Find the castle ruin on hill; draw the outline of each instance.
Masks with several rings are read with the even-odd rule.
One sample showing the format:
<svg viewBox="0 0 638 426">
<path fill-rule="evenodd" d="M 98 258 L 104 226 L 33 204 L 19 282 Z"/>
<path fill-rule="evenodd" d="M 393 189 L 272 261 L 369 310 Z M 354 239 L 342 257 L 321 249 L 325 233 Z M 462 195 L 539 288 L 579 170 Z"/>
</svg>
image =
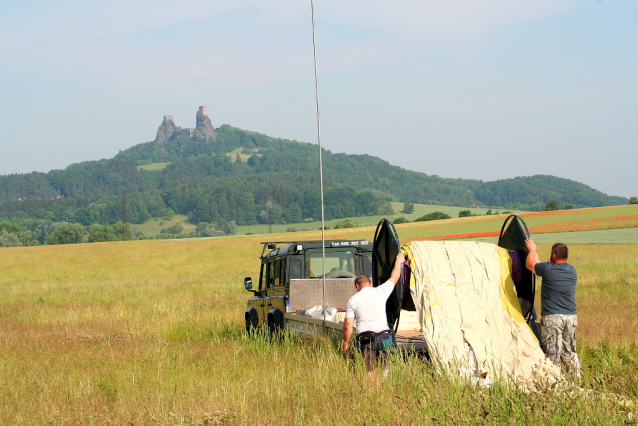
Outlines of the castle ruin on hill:
<svg viewBox="0 0 638 426">
<path fill-rule="evenodd" d="M 196 128 L 182 128 L 175 125 L 172 115 L 165 115 L 163 121 L 158 129 L 155 142 L 165 142 L 175 140 L 177 137 L 184 136 L 188 137 L 200 142 L 208 142 L 212 143 L 216 141 L 217 134 L 212 125 L 211 121 L 206 112 L 206 106 L 200 106 L 196 116 Z"/>
</svg>

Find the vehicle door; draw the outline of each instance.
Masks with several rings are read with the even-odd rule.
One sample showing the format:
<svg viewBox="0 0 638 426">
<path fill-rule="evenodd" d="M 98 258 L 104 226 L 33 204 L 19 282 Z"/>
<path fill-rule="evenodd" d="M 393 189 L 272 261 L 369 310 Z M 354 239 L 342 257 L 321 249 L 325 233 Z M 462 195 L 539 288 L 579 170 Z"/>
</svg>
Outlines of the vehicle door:
<svg viewBox="0 0 638 426">
<path fill-rule="evenodd" d="M 260 324 L 264 321 L 265 315 L 264 311 L 265 305 L 266 282 L 267 268 L 267 263 L 262 262 L 259 281 L 259 286 L 257 291 L 253 297 L 249 298 L 248 305 L 252 307 L 256 310 Z"/>
<path fill-rule="evenodd" d="M 272 308 L 276 307 L 284 313 L 284 297 L 286 294 L 286 285 L 285 287 L 286 279 L 286 257 L 282 257 L 269 262 L 269 268 L 267 274 L 267 278 L 268 286 L 266 290 L 265 313 L 267 314 Z"/>
</svg>

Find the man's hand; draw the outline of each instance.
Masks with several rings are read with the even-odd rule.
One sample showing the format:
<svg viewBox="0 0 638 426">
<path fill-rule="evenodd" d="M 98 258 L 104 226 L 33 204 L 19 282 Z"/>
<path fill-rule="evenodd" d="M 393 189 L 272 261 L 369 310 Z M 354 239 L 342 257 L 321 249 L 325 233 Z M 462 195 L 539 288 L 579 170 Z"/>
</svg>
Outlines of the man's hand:
<svg viewBox="0 0 638 426">
<path fill-rule="evenodd" d="M 347 356 L 349 353 L 349 348 L 350 350 L 349 344 L 353 331 L 354 321 L 354 317 L 350 317 L 352 318 L 345 318 L 343 332 L 344 336 L 343 345 L 343 349 Z"/>
<path fill-rule="evenodd" d="M 525 242 L 526 246 L 530 252 L 535 252 L 537 251 L 537 247 L 534 241 L 530 238 L 529 238 L 525 240 Z"/>
<path fill-rule="evenodd" d="M 535 274 L 535 265 L 540 262 L 540 260 L 537 251 L 537 246 L 531 238 L 525 240 L 526 247 L 528 248 L 529 252 L 526 259 L 526 266 L 531 272 Z"/>
<path fill-rule="evenodd" d="M 395 261 L 393 269 L 389 278 L 388 281 L 391 281 L 395 286 L 400 279 L 402 266 L 405 260 L 405 256 L 400 250 L 395 259 Z"/>
</svg>

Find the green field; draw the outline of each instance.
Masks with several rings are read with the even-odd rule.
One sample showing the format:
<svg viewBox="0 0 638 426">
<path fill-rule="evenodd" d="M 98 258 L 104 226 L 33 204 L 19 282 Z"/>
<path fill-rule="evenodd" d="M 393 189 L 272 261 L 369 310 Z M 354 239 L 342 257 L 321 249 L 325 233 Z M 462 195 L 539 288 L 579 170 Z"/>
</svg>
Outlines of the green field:
<svg viewBox="0 0 638 426">
<path fill-rule="evenodd" d="M 482 208 L 466 208 L 432 205 L 414 204 L 415 208 L 413 214 L 404 214 L 400 212 L 404 205 L 403 203 L 393 202 L 392 206 L 396 213 L 388 218 L 395 219 L 402 216 L 411 221 L 425 214 L 436 211 L 440 211 L 449 215 L 453 218 L 457 218 L 460 210 L 470 210 L 473 214 L 484 215 L 488 209 Z M 161 229 L 180 222 L 187 233 L 194 229 L 195 225 L 188 223 L 186 215 L 175 215 L 171 220 L 167 220 L 159 218 L 153 218 L 143 224 L 135 226 L 140 228 L 144 234 L 151 235 L 156 235 L 160 233 Z M 291 224 L 273 224 L 271 227 L 273 233 L 315 231 L 321 228 L 321 221 L 310 222 Z M 245 235 L 268 234 L 268 224 L 257 224 L 255 225 L 237 226 L 237 235 Z M 376 226 L 378 222 L 386 216 L 380 215 L 374 216 L 366 216 L 349 218 L 364 227 L 369 227 Z M 326 227 L 332 229 L 339 222 L 344 219 L 333 219 L 326 221 Z M 513 211 L 518 214 L 525 213 L 520 211 Z M 492 209 L 495 214 L 499 209 Z M 227 155 L 235 155 L 231 153 Z"/>
<path fill-rule="evenodd" d="M 590 231 L 582 231 L 555 233 L 537 234 L 532 234 L 534 240 L 539 243 L 544 244 L 553 244 L 557 242 L 561 242 L 566 244 L 635 244 L 638 240 L 638 228 L 621 228 L 619 229 L 598 230 Z M 499 237 L 486 237 L 482 238 L 473 238 L 473 240 L 492 243 L 497 243 Z"/>
<path fill-rule="evenodd" d="M 399 217 L 404 217 L 411 222 L 419 217 L 432 212 L 439 211 L 447 214 L 453 218 L 457 218 L 460 210 L 470 210 L 473 214 L 484 215 L 488 209 L 484 208 L 467 208 L 418 204 L 414 204 L 415 208 L 413 214 L 406 214 L 400 213 L 404 205 L 403 203 L 393 202 L 391 204 L 396 214 L 389 216 L 380 215 L 356 217 L 350 218 L 355 222 L 365 227 L 369 227 L 376 226 L 381 219 L 387 217 L 393 220 Z M 272 224 L 272 233 L 302 231 L 313 231 L 321 228 L 321 221 L 314 221 L 314 222 L 295 224 Z M 263 234 L 268 233 L 268 225 L 260 224 L 258 225 L 238 226 L 238 234 L 242 235 L 251 234 Z M 337 223 L 344 219 L 333 219 L 326 221 L 326 228 L 333 229 Z M 493 209 L 492 212 L 497 212 L 497 209 Z M 519 211 L 515 211 L 515 213 L 524 213 Z"/>
<path fill-rule="evenodd" d="M 638 227 L 638 205 L 607 207 L 532 213 L 520 213 L 526 223 L 532 235 L 555 233 L 575 233 L 585 231 L 617 229 L 630 229 Z M 396 226 L 398 234 L 402 240 L 423 239 L 473 239 L 497 236 L 507 215 L 482 216 L 401 224 Z M 353 229 L 336 230 L 334 235 L 340 238 L 363 238 L 371 231 L 367 228 L 351 228 Z"/>
<path fill-rule="evenodd" d="M 161 170 L 165 168 L 166 166 L 170 164 L 170 162 L 165 162 L 161 163 L 156 163 L 145 165 L 138 166 L 138 170 L 145 170 L 152 171 Z"/>
<path fill-rule="evenodd" d="M 262 235 L 182 241 L 140 241 L 2 249 L 0 283 L 0 405 L 2 424 L 102 425 L 253 424 L 433 424 L 625 424 L 630 407 L 616 403 L 620 396 L 638 399 L 638 349 L 634 332 L 638 321 L 634 312 L 638 301 L 638 244 L 570 244 L 571 259 L 578 270 L 579 350 L 583 365 L 582 389 L 563 391 L 545 389 L 530 394 L 500 386 L 482 390 L 439 374 L 427 361 L 391 359 L 389 376 L 369 385 L 361 362 L 349 363 L 334 344 L 325 340 L 300 341 L 291 336 L 281 343 L 271 343 L 265 338 L 249 339 L 243 333 L 243 313 L 248 295 L 240 284 L 244 276 L 258 276 Z M 443 228 L 431 223 L 399 225 L 399 234 L 419 238 L 445 231 L 454 234 L 499 227 L 503 217 L 456 219 Z M 573 224 L 605 218 L 631 216 L 632 210 L 571 212 Z M 327 231 L 327 238 L 347 237 L 372 239 L 374 227 Z M 270 235 L 269 239 L 320 238 L 319 231 Z M 526 217 L 529 226 L 548 226 L 548 216 Z M 548 258 L 550 241 L 539 246 L 541 259 Z M 567 223 L 567 216 L 560 216 L 556 222 Z"/>
<path fill-rule="evenodd" d="M 249 158 L 253 155 L 253 151 L 249 154 L 244 154 L 244 152 L 245 148 L 240 147 L 230 152 L 225 154 L 228 157 L 232 160 L 235 161 L 238 155 L 239 155 L 240 158 L 242 162 L 247 162 Z M 256 153 L 258 154 L 255 154 L 259 157 L 263 156 L 263 154 Z"/>
<path fill-rule="evenodd" d="M 614 229 L 632 229 L 638 227 L 638 205 L 578 209 L 536 213 L 513 211 L 524 219 L 533 235 L 564 233 L 569 233 L 565 241 L 580 243 L 631 243 L 638 240 L 632 238 L 632 231 L 607 232 Z M 403 207 L 403 203 L 392 203 L 395 214 L 388 217 L 392 220 L 402 216 L 411 221 L 427 213 L 440 211 L 450 215 L 452 219 L 424 222 L 415 222 L 396 225 L 402 239 L 464 239 L 468 238 L 490 242 L 494 241 L 507 214 L 497 214 L 485 216 L 486 209 L 468 209 L 478 216 L 458 218 L 458 212 L 466 208 L 415 204 L 415 212 L 409 215 L 398 213 Z M 334 234 L 342 238 L 365 238 L 365 235 L 374 234 L 374 227 L 386 216 L 378 215 L 350 218 L 362 226 L 358 228 L 343 229 Z M 180 222 L 186 233 L 191 232 L 196 226 L 187 222 L 187 217 L 183 215 L 176 215 L 170 220 L 154 218 L 141 225 L 135 225 L 148 235 L 158 235 L 161 229 Z M 301 237 L 295 236 L 298 232 L 302 235 L 319 230 L 322 224 L 318 221 L 298 224 L 272 224 L 272 233 L 288 233 L 287 239 Z M 268 234 L 268 224 L 237 226 L 237 235 L 247 235 Z M 342 219 L 333 219 L 326 222 L 326 229 L 333 229 Z M 493 208 L 493 213 L 502 212 Z M 548 237 L 543 237 L 542 241 L 546 241 Z"/>
<path fill-rule="evenodd" d="M 146 235 L 156 235 L 160 234 L 161 230 L 177 223 L 181 224 L 184 228 L 184 232 L 191 232 L 196 227 L 187 221 L 187 216 L 183 215 L 174 215 L 170 220 L 161 218 L 153 218 L 143 224 L 135 225 L 137 227 Z"/>
</svg>

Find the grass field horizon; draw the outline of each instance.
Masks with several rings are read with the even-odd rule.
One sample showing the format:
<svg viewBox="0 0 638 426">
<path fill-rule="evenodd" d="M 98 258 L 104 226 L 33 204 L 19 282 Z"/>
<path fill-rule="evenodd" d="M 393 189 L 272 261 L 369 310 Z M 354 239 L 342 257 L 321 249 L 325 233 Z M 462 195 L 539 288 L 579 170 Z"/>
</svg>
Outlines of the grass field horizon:
<svg viewBox="0 0 638 426">
<path fill-rule="evenodd" d="M 424 360 L 391 360 L 389 378 L 368 385 L 361 361 L 350 365 L 335 345 L 323 339 L 298 341 L 293 335 L 281 343 L 271 343 L 265 338 L 250 339 L 243 334 L 243 314 L 249 294 L 242 287 L 243 276 L 258 277 L 262 240 L 320 238 L 320 231 L 169 241 L 142 241 L 8 248 L 0 249 L 0 337 L 3 347 L 0 353 L 0 423 L 23 424 L 164 424 L 408 424 L 625 424 L 628 408 L 615 404 L 618 395 L 638 399 L 638 349 L 634 335 L 638 320 L 633 313 L 638 302 L 638 244 L 592 244 L 570 243 L 570 258 L 578 272 L 579 351 L 583 365 L 582 391 L 564 393 L 549 388 L 530 394 L 498 385 L 485 391 L 442 375 Z M 542 235 L 575 235 L 585 232 L 634 232 L 637 208 L 623 206 L 609 210 L 590 209 L 566 213 L 522 215 L 532 230 L 537 228 L 541 259 L 548 258 L 551 241 L 541 242 Z M 400 238 L 412 239 L 499 231 L 505 216 L 471 218 L 397 225 Z M 327 231 L 326 238 L 373 238 L 374 226 Z M 594 225 L 600 228 L 568 233 L 571 222 L 573 231 Z M 564 232 L 558 234 L 541 232 L 558 229 Z"/>
<path fill-rule="evenodd" d="M 470 208 L 436 205 L 414 204 L 414 212 L 410 214 L 400 213 L 405 203 L 393 202 L 391 204 L 395 212 L 393 215 L 358 216 L 347 218 L 365 227 L 376 225 L 381 219 L 387 217 L 394 220 L 399 217 L 404 217 L 411 222 L 425 214 L 440 211 L 454 218 L 458 217 L 459 212 L 463 210 L 468 210 L 472 213 L 482 217 L 490 209 L 486 208 Z M 195 225 L 188 222 L 187 216 L 183 215 L 174 215 L 171 219 L 159 218 L 152 218 L 142 224 L 134 225 L 141 229 L 145 234 L 156 235 L 160 233 L 161 229 L 168 227 L 176 223 L 181 224 L 187 232 L 194 229 Z M 273 233 L 315 231 L 321 227 L 321 220 L 314 220 L 309 222 L 273 224 L 271 226 Z M 253 225 L 245 225 L 237 227 L 237 235 L 245 235 L 268 234 L 268 224 L 255 224 Z M 345 218 L 326 220 L 326 227 L 333 229 L 337 223 L 345 219 Z M 492 212 L 504 211 L 506 209 L 492 209 Z M 524 211 L 513 210 L 514 213 L 524 213 Z"/>
<path fill-rule="evenodd" d="M 501 226 L 507 215 L 495 209 L 499 214 L 486 216 L 484 208 L 467 209 L 455 207 L 415 204 L 415 212 L 409 215 L 398 213 L 391 215 L 380 215 L 348 218 L 362 226 L 360 227 L 343 229 L 335 235 L 349 236 L 343 238 L 364 238 L 379 221 L 386 217 L 393 221 L 399 217 L 405 217 L 410 223 L 396 225 L 398 229 L 404 229 L 403 234 L 404 238 L 463 239 L 469 238 L 491 242 L 497 237 Z M 638 228 L 638 205 L 589 208 L 543 212 L 531 212 L 513 211 L 525 220 L 532 234 L 575 233 L 586 231 L 588 236 L 588 242 L 597 243 L 622 243 L 629 242 L 626 237 L 605 233 L 593 233 L 589 231 Z M 175 215 L 171 220 L 154 218 L 141 225 L 137 225 L 145 234 L 158 235 L 162 229 L 176 223 L 180 223 L 188 233 L 195 229 L 195 225 L 189 223 L 185 215 Z M 288 234 L 288 239 L 312 234 L 321 228 L 321 222 L 316 221 L 296 224 L 272 224 L 272 234 Z M 236 236 L 245 235 L 269 235 L 267 224 L 239 226 Z M 451 216 L 451 219 L 423 222 L 413 222 L 416 218 L 435 211 L 441 211 Z M 460 210 L 469 210 L 478 216 L 457 218 Z M 336 224 L 344 219 L 333 219 L 326 222 L 326 229 L 332 230 Z M 403 203 L 392 203 L 396 213 L 402 207 Z M 569 240 L 576 242 L 582 242 L 572 235 Z"/>
</svg>

